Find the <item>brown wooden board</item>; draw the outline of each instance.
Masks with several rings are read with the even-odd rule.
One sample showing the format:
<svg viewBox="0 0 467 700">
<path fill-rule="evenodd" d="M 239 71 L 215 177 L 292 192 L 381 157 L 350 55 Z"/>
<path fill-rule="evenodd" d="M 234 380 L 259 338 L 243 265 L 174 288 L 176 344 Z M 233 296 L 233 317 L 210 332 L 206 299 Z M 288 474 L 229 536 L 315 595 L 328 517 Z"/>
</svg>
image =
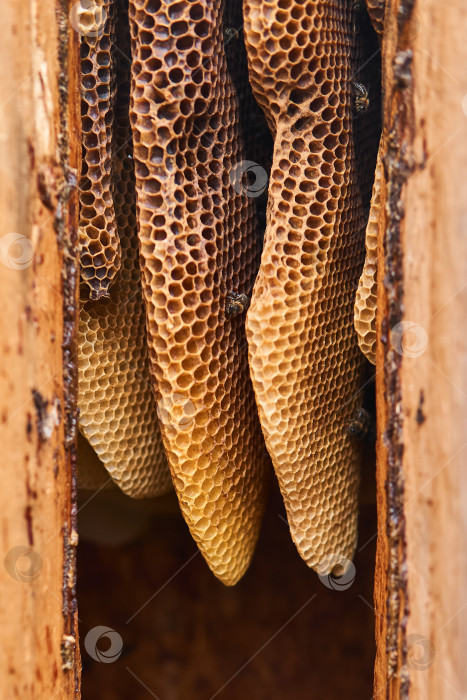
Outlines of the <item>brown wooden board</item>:
<svg viewBox="0 0 467 700">
<path fill-rule="evenodd" d="M 76 531 L 72 469 L 74 434 L 75 349 L 73 344 L 76 306 L 74 253 L 76 244 L 76 180 L 79 145 L 76 104 L 69 96 L 77 94 L 76 62 L 67 62 L 71 52 L 77 53 L 77 36 L 69 28 L 67 3 L 54 0 L 1 1 L 0 48 L 0 173 L 0 292 L 3 307 L 0 319 L 0 429 L 2 484 L 0 491 L 1 539 L 0 587 L 2 602 L 0 609 L 0 696 L 6 699 L 79 698 L 79 660 L 74 589 Z"/>
<path fill-rule="evenodd" d="M 465 472 L 466 354 L 465 316 L 467 275 L 466 198 L 463 185 L 467 163 L 466 137 L 467 99 L 465 8 L 456 1 L 444 7 L 434 0 L 390 2 L 386 8 L 383 48 L 384 133 L 388 148 L 384 159 L 386 183 L 380 225 L 378 319 L 380 340 L 377 357 L 378 461 L 377 469 L 379 525 L 375 597 L 378 625 L 374 696 L 378 698 L 419 700 L 464 698 L 467 692 L 466 584 L 467 580 L 465 511 L 467 488 Z"/>
</svg>

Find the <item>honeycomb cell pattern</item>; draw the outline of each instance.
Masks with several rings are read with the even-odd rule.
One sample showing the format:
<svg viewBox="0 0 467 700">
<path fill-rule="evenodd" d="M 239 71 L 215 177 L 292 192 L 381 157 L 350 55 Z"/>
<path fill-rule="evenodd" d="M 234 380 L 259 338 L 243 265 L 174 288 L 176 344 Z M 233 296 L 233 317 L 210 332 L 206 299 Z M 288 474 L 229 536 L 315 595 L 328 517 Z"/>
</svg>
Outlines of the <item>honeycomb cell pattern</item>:
<svg viewBox="0 0 467 700">
<path fill-rule="evenodd" d="M 268 462 L 249 376 L 243 314 L 225 317 L 226 298 L 229 293 L 250 295 L 259 262 L 259 246 L 254 234 L 253 210 L 244 192 L 236 193 L 230 181 L 231 170 L 243 157 L 239 139 L 237 99 L 226 66 L 221 1 L 130 0 L 129 7 L 133 60 L 130 117 L 133 129 L 139 231 L 150 356 L 163 439 L 181 509 L 193 536 L 213 573 L 227 585 L 235 584 L 247 568 L 255 546 L 265 504 Z"/>
<path fill-rule="evenodd" d="M 366 4 L 369 16 L 373 26 L 381 41 L 381 39 L 383 34 L 384 22 L 385 0 L 366 0 Z"/>
<path fill-rule="evenodd" d="M 121 249 L 116 222 L 113 198 L 113 181 L 111 169 L 113 113 L 115 96 L 115 38 L 116 4 L 113 0 L 102 0 L 98 4 L 82 1 L 83 8 L 79 16 L 79 26 L 81 33 L 81 89 L 82 163 L 79 187 L 80 216 L 79 221 L 79 241 L 81 276 L 92 300 L 106 296 L 121 263 Z"/>
<path fill-rule="evenodd" d="M 252 88 L 264 111 L 275 140 L 269 190 L 268 217 L 261 265 L 246 320 L 250 367 L 262 428 L 284 499 L 292 536 L 303 559 L 322 574 L 343 558 L 352 558 L 357 536 L 357 495 L 359 479 L 359 448 L 346 429 L 359 403 L 363 357 L 359 350 L 353 324 L 355 294 L 363 263 L 364 214 L 361 197 L 355 181 L 355 164 L 353 140 L 352 83 L 356 76 L 351 56 L 358 55 L 353 4 L 338 1 L 244 0 L 245 32 Z"/>
<path fill-rule="evenodd" d="M 150 378 L 144 303 L 142 295 L 138 240 L 136 226 L 136 200 L 131 133 L 128 116 L 129 100 L 128 90 L 129 62 L 123 50 L 120 71 L 122 77 L 115 113 L 113 132 L 115 147 L 113 155 L 115 186 L 113 190 L 116 228 L 121 241 L 122 256 L 120 270 L 107 298 L 82 302 L 80 310 L 78 344 L 78 387 L 79 427 L 82 434 L 99 458 L 114 482 L 127 495 L 137 498 L 161 495 L 171 489 L 171 478 L 162 443 L 157 415 L 157 406 L 152 390 Z M 83 479 L 78 481 L 81 487 L 93 487 L 90 457 L 82 467 Z M 102 483 L 102 472 L 96 470 L 94 488 Z M 118 33 L 120 46 L 125 46 L 123 29 Z M 86 457 L 86 445 L 81 445 L 81 459 Z"/>
<path fill-rule="evenodd" d="M 383 173 L 382 158 L 383 145 L 381 141 L 377 162 L 369 217 L 366 229 L 366 237 L 365 241 L 366 253 L 363 271 L 360 278 L 355 301 L 354 322 L 360 349 L 366 357 L 372 364 L 376 364 L 376 319 L 377 297 L 377 249 L 381 199 L 381 190 Z"/>
</svg>

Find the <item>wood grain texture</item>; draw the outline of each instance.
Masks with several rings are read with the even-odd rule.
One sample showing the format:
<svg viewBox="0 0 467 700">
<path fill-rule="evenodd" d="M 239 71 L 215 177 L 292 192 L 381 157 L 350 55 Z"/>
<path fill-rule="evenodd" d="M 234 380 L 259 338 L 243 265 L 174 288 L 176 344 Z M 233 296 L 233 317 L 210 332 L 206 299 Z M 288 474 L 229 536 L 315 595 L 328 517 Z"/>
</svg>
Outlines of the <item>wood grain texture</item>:
<svg viewBox="0 0 467 700">
<path fill-rule="evenodd" d="M 467 345 L 463 323 L 467 302 L 467 199 L 463 185 L 467 163 L 466 120 L 467 60 L 465 8 L 457 0 L 444 7 L 434 0 L 423 2 L 391 2 L 385 17 L 385 37 L 383 43 L 384 132 L 387 136 L 384 242 L 378 261 L 379 274 L 378 319 L 381 341 L 377 354 L 377 388 L 380 431 L 378 449 L 378 501 L 380 521 L 375 592 L 378 649 L 374 696 L 379 698 L 420 700 L 464 698 L 467 693 L 467 669 L 464 661 L 467 647 L 466 604 L 467 573 L 465 517 L 467 482 L 462 462 L 465 458 L 465 423 L 467 388 L 465 365 Z"/>
<path fill-rule="evenodd" d="M 77 127 L 76 105 L 68 103 L 68 95 L 79 93 L 74 62 L 67 66 L 68 55 L 78 52 L 77 37 L 69 30 L 67 2 L 30 0 L 1 2 L 0 59 L 3 68 L 0 78 L 0 165 L 2 186 L 0 190 L 0 291 L 3 303 L 0 325 L 0 425 L 2 453 L 0 580 L 1 595 L 0 624 L 2 631 L 0 658 L 0 697 L 25 699 L 79 698 L 79 662 L 74 591 L 76 530 L 73 515 L 72 445 L 75 416 L 69 411 L 75 386 L 73 334 L 76 316 L 76 170 L 79 142 L 76 138 L 70 150 L 67 135 Z"/>
</svg>

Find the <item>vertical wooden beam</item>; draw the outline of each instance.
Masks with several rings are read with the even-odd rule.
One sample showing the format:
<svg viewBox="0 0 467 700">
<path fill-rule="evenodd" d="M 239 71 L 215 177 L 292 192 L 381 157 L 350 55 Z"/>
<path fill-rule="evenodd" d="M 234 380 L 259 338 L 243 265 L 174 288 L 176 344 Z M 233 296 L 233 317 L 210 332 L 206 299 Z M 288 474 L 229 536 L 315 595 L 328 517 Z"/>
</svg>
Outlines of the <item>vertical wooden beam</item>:
<svg viewBox="0 0 467 700">
<path fill-rule="evenodd" d="M 75 527 L 73 471 L 75 362 L 76 282 L 76 179 L 79 142 L 78 117 L 76 113 L 78 37 L 69 27 L 67 0 L 1 0 L 0 61 L 0 288 L 2 311 L 0 318 L 0 439 L 2 484 L 0 491 L 1 538 L 0 543 L 0 624 L 2 639 L 0 646 L 0 672 L 1 698 L 79 698 L 79 659 L 74 596 L 76 531 Z"/>
<path fill-rule="evenodd" d="M 434 0 L 390 0 L 386 9 L 385 42 L 383 47 L 384 127 L 387 138 L 385 209 L 380 226 L 385 239 L 380 251 L 379 310 L 380 345 L 378 349 L 377 380 L 379 430 L 378 457 L 378 498 L 380 525 L 375 592 L 378 652 L 375 673 L 375 697 L 417 700 L 450 700 L 467 697 L 467 535 L 467 473 L 464 467 L 467 451 L 467 335 L 464 328 L 467 315 L 467 82 L 467 12 L 461 0 L 453 0 L 447 5 Z"/>
</svg>

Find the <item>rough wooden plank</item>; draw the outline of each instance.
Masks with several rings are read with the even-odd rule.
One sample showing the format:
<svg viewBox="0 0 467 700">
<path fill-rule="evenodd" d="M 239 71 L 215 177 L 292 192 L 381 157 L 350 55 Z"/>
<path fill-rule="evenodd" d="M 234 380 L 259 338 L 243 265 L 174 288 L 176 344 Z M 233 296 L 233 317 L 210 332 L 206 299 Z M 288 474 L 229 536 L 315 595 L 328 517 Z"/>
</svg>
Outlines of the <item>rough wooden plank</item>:
<svg viewBox="0 0 467 700">
<path fill-rule="evenodd" d="M 386 160 L 386 209 L 381 225 L 386 239 L 380 253 L 379 310 L 380 338 L 377 365 L 378 418 L 381 432 L 378 447 L 378 499 L 380 524 L 375 595 L 378 651 L 375 673 L 375 697 L 448 700 L 467 696 L 467 668 L 464 661 L 467 648 L 467 571 L 465 515 L 467 500 L 467 478 L 462 466 L 466 445 L 467 378 L 465 368 L 467 341 L 463 327 L 467 303 L 467 203 L 463 186 L 467 164 L 466 120 L 467 116 L 467 47 L 465 42 L 466 14 L 461 2 L 457 0 L 446 6 L 432 0 L 414 2 L 390 0 L 386 15 L 383 66 L 385 129 L 389 142 Z"/>
<path fill-rule="evenodd" d="M 76 318 L 76 169 L 79 143 L 76 109 L 67 96 L 77 94 L 76 70 L 77 58 L 67 65 L 68 55 L 77 56 L 77 34 L 70 30 L 67 2 L 59 0 L 2 0 L 0 34 L 0 163 L 2 186 L 0 190 L 0 292 L 4 303 L 0 320 L 0 424 L 2 463 L 2 488 L 0 492 L 1 534 L 0 588 L 2 593 L 0 663 L 2 698 L 79 698 L 79 659 L 74 598 L 76 533 L 74 519 L 72 466 L 74 433 L 74 326 Z M 75 134 L 70 148 L 69 132 Z"/>
</svg>

